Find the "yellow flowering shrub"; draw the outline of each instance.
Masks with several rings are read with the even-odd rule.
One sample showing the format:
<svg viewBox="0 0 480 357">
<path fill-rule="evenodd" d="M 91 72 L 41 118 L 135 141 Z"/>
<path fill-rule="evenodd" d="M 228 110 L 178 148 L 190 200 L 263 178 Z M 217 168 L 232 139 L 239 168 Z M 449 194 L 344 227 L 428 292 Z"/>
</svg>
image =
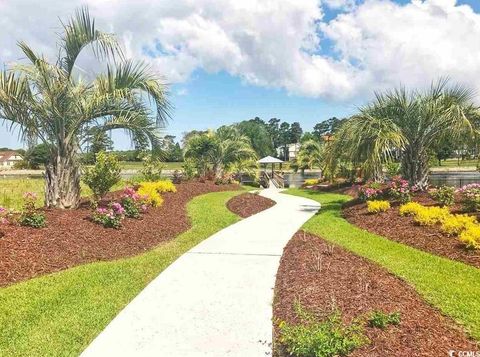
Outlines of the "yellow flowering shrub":
<svg viewBox="0 0 480 357">
<path fill-rule="evenodd" d="M 304 183 L 305 186 L 311 186 L 319 184 L 320 180 L 318 179 L 306 179 Z"/>
<path fill-rule="evenodd" d="M 160 180 L 162 181 L 148 182 L 141 182 L 137 193 L 143 196 L 148 196 L 147 202 L 155 207 L 159 206 L 163 203 L 163 199 L 160 194 L 164 192 L 177 192 L 175 185 L 169 180 Z"/>
<path fill-rule="evenodd" d="M 416 202 L 408 202 L 408 203 L 401 205 L 399 209 L 400 215 L 404 216 L 407 215 L 412 215 L 412 216 L 416 215 L 417 212 L 425 208 L 425 207 L 420 204 Z"/>
<path fill-rule="evenodd" d="M 476 225 L 477 221 L 475 217 L 463 214 L 457 214 L 455 215 L 450 215 L 444 219 L 442 223 L 441 230 L 445 233 L 449 235 L 459 235 L 463 231 L 468 228 L 472 225 Z"/>
<path fill-rule="evenodd" d="M 474 225 L 470 225 L 467 229 L 460 233 L 459 240 L 465 244 L 467 248 L 474 249 L 480 249 L 480 225 L 476 224 L 472 224 Z"/>
<path fill-rule="evenodd" d="M 423 207 L 422 209 L 418 210 L 414 216 L 414 220 L 421 225 L 434 225 L 443 222 L 450 214 L 448 208 L 444 207 L 443 208 L 439 207 Z"/>
<path fill-rule="evenodd" d="M 163 199 L 157 190 L 154 184 L 155 183 L 146 182 L 142 183 L 137 191 L 138 194 L 146 197 L 146 202 L 152 206 L 154 207 L 159 206 L 163 203 Z"/>
<path fill-rule="evenodd" d="M 367 211 L 370 213 L 377 213 L 384 212 L 390 209 L 390 204 L 388 201 L 382 200 L 376 200 L 372 201 L 367 201 Z"/>
<path fill-rule="evenodd" d="M 157 191 L 160 193 L 167 192 L 177 192 L 177 190 L 174 184 L 169 180 L 163 180 L 159 181 L 153 182 Z"/>
</svg>

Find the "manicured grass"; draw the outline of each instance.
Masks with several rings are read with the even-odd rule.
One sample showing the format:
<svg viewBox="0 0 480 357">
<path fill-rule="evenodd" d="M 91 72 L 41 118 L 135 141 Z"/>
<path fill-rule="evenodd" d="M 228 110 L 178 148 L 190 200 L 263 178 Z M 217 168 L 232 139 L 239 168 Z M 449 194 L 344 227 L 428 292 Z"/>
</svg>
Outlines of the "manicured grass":
<svg viewBox="0 0 480 357">
<path fill-rule="evenodd" d="M 21 209 L 23 202 L 23 194 L 26 192 L 35 192 L 38 196 L 37 202 L 38 206 L 43 206 L 44 198 L 44 178 L 26 178 L 16 178 L 0 179 L 0 207 L 16 209 Z M 82 183 L 81 186 L 82 190 L 81 194 L 85 197 L 93 195 L 90 189 Z M 118 190 L 122 188 L 127 184 L 122 179 L 119 183 L 113 186 L 112 191 Z"/>
<path fill-rule="evenodd" d="M 441 162 L 441 165 L 438 165 L 438 163 L 431 167 L 433 169 L 446 169 L 451 168 L 466 167 L 470 167 L 474 169 L 475 169 L 478 163 L 477 159 L 472 160 L 470 159 L 466 160 L 448 159 L 446 160 Z"/>
<path fill-rule="evenodd" d="M 341 217 L 341 205 L 350 199 L 348 196 L 330 193 L 323 193 L 299 189 L 290 189 L 287 193 L 312 199 L 321 203 L 322 207 L 318 214 L 308 221 L 302 228 L 309 232 L 341 246 L 360 256 L 367 258 L 379 264 L 411 285 L 430 303 L 438 308 L 445 314 L 450 316 L 462 325 L 475 339 L 480 340 L 480 269 L 424 252 L 365 231 L 351 224 Z"/>
<path fill-rule="evenodd" d="M 175 239 L 139 256 L 116 261 L 95 263 L 82 266 L 14 285 L 0 290 L 0 356 L 77 356 L 89 343 L 117 314 L 130 301 L 155 277 L 186 251 L 217 231 L 239 220 L 238 216 L 230 212 L 225 205 L 227 200 L 243 191 L 211 193 L 194 198 L 188 205 L 188 213 L 192 220 L 192 228 Z"/>
</svg>

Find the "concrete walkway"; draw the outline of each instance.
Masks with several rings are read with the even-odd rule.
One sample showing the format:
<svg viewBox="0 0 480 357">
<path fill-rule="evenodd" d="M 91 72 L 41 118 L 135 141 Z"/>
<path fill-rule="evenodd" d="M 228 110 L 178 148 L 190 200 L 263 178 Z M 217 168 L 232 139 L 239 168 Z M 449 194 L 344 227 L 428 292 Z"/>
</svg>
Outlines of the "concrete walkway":
<svg viewBox="0 0 480 357">
<path fill-rule="evenodd" d="M 296 231 L 320 208 L 317 202 L 303 198 L 282 194 L 277 189 L 267 189 L 260 194 L 276 201 L 276 205 L 271 208 L 228 227 L 210 237 L 179 258 L 148 285 L 106 328 L 83 353 L 84 357 L 126 356 L 175 357 L 211 356 L 215 357 L 230 356 L 253 357 L 270 355 L 272 335 L 272 303 L 275 278 L 283 248 Z"/>
</svg>

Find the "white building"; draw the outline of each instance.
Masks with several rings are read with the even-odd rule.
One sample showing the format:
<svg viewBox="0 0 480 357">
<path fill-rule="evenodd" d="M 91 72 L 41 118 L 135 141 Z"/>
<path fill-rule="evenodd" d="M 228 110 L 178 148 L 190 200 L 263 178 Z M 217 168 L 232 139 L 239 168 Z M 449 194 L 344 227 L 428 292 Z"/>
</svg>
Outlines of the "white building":
<svg viewBox="0 0 480 357">
<path fill-rule="evenodd" d="M 292 143 L 287 145 L 288 154 L 287 158 L 289 159 L 287 160 L 292 160 L 296 157 L 299 150 L 300 150 L 301 144 L 299 143 Z M 277 154 L 279 157 L 283 157 L 284 146 L 281 146 L 276 149 Z"/>
<path fill-rule="evenodd" d="M 14 151 L 9 151 L 5 152 L 0 152 L 0 169 L 12 169 L 15 164 L 15 163 L 23 160 L 23 158 L 21 155 Z"/>
</svg>

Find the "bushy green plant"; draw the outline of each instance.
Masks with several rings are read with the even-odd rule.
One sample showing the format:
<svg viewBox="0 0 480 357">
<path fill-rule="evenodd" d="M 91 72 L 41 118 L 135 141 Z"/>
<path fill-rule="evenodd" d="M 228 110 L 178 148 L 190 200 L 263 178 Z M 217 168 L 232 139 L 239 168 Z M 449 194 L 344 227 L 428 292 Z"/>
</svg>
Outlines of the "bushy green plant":
<svg viewBox="0 0 480 357">
<path fill-rule="evenodd" d="M 157 157 L 151 155 L 147 155 L 143 160 L 143 166 L 140 172 L 143 177 L 143 181 L 149 181 L 151 182 L 160 180 L 162 176 L 162 172 L 166 165 Z"/>
<path fill-rule="evenodd" d="M 455 193 L 455 189 L 454 187 L 446 186 L 441 186 L 441 187 L 433 189 L 429 192 L 431 197 L 437 202 L 443 206 L 450 206 L 454 204 L 455 199 L 454 195 Z"/>
<path fill-rule="evenodd" d="M 41 228 L 46 226 L 46 218 L 44 213 L 37 210 L 36 205 L 37 195 L 32 192 L 28 192 L 24 194 L 24 206 L 18 221 L 22 226 L 26 226 L 36 228 Z"/>
<path fill-rule="evenodd" d="M 390 177 L 394 177 L 399 175 L 400 174 L 401 164 L 398 162 L 389 161 L 385 166 L 386 171 L 388 176 Z"/>
<path fill-rule="evenodd" d="M 292 325 L 282 321 L 279 325 L 279 341 L 289 354 L 298 357 L 321 357 L 340 356 L 347 355 L 355 349 L 367 343 L 368 339 L 364 336 L 362 325 L 354 321 L 349 325 L 343 324 L 340 314 L 337 310 L 322 320 L 319 319 L 309 312 L 304 310 L 298 302 L 295 306 L 296 313 L 301 318 L 301 323 L 297 325 Z"/>
<path fill-rule="evenodd" d="M 100 152 L 96 154 L 96 161 L 93 167 L 87 168 L 84 171 L 82 179 L 87 186 L 91 189 L 96 200 L 100 199 L 104 197 L 114 185 L 120 181 L 120 174 L 121 170 L 119 162 L 116 156 L 108 154 L 104 152 Z"/>
<path fill-rule="evenodd" d="M 192 160 L 186 159 L 188 160 L 185 160 L 182 166 L 182 171 L 183 175 L 186 180 L 190 180 L 194 178 L 197 174 L 196 166 Z"/>
<path fill-rule="evenodd" d="M 382 311 L 373 311 L 370 315 L 368 319 L 368 324 L 370 327 L 381 328 L 379 329 L 384 329 L 389 325 L 399 325 L 400 323 L 400 313 L 398 312 L 394 312 L 389 314 L 385 313 Z"/>
</svg>

